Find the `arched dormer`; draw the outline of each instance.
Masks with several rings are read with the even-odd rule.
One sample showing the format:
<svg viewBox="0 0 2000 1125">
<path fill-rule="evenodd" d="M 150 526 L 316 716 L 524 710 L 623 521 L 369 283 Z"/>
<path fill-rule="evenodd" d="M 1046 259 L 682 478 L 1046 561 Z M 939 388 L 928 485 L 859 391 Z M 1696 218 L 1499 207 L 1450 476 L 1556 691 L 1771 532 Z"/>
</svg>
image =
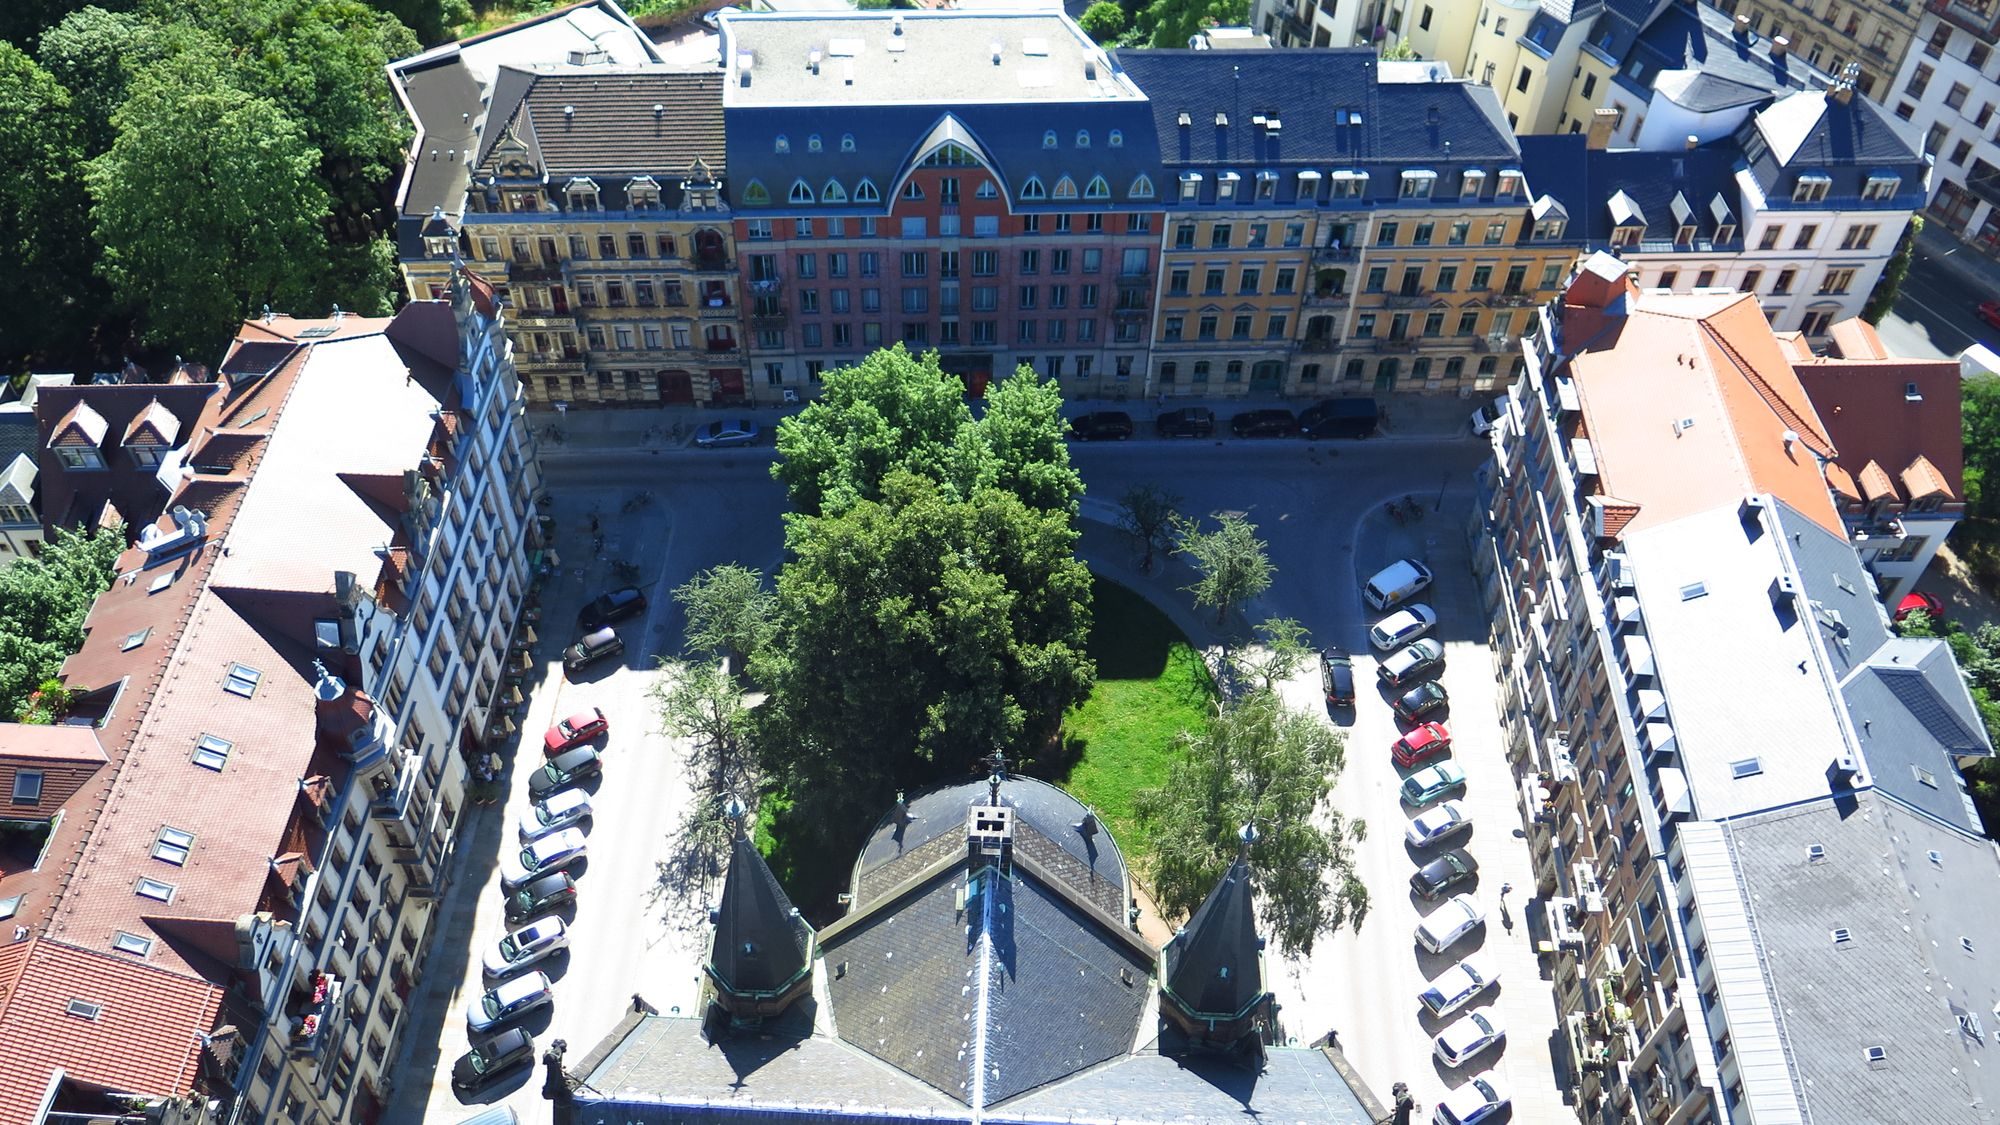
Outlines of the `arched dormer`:
<svg viewBox="0 0 2000 1125">
<path fill-rule="evenodd" d="M 793 204 L 808 204 L 815 202 L 815 194 L 811 186 L 802 179 L 797 179 L 789 190 L 788 201 Z"/>
<path fill-rule="evenodd" d="M 951 113 L 941 115 L 929 132 L 915 147 L 906 161 L 894 187 L 898 195 L 903 195 L 913 172 L 920 168 L 982 169 L 998 178 L 998 172 L 984 148 L 965 125 Z"/>
</svg>

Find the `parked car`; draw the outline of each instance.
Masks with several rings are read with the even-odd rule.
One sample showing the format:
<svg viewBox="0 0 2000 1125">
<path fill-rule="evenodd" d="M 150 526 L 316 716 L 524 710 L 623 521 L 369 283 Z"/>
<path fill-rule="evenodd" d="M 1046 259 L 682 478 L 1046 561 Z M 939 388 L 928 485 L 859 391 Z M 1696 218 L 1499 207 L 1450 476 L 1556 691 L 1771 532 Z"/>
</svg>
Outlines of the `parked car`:
<svg viewBox="0 0 2000 1125">
<path fill-rule="evenodd" d="M 1471 824 L 1470 814 L 1458 800 L 1449 800 L 1426 810 L 1411 820 L 1406 831 L 1406 839 L 1411 846 L 1418 848 L 1427 847 L 1469 828 Z"/>
<path fill-rule="evenodd" d="M 513 889 L 545 873 L 565 869 L 584 857 L 588 843 L 580 830 L 572 827 L 555 832 L 522 846 L 518 851 L 504 857 L 499 867 L 503 888 Z"/>
<path fill-rule="evenodd" d="M 1426 634 L 1435 626 L 1437 619 L 1435 612 L 1426 604 L 1416 603 L 1405 607 L 1377 622 L 1370 630 L 1371 644 L 1378 650 L 1386 652 L 1402 646 Z"/>
<path fill-rule="evenodd" d="M 555 872 L 537 879 L 509 893 L 505 901 L 505 916 L 508 924 L 518 924 L 543 914 L 557 910 L 574 902 L 576 898 L 576 885 L 571 876 L 562 872 Z"/>
<path fill-rule="evenodd" d="M 1509 1107 L 1510 1099 L 1495 1072 L 1488 1071 L 1474 1077 L 1464 1085 L 1452 1091 L 1433 1107 L 1432 1125 L 1483 1125 L 1498 1118 Z"/>
<path fill-rule="evenodd" d="M 1976 315 L 1991 327 L 2000 328 L 2000 301 L 1994 300 L 1989 300 L 1978 303 L 1976 307 Z"/>
<path fill-rule="evenodd" d="M 529 968 L 568 946 L 568 931 L 561 918 L 545 917 L 507 935 L 485 953 L 482 959 L 482 968 L 486 978 L 495 979 L 509 976 Z"/>
<path fill-rule="evenodd" d="M 451 1082 L 454 1090 L 464 1094 L 470 1094 L 482 1089 L 502 1075 L 531 1062 L 535 1055 L 535 1045 L 532 1037 L 524 1030 L 513 1028 L 506 1030 L 484 1043 L 475 1046 L 454 1064 Z"/>
<path fill-rule="evenodd" d="M 546 797 L 532 802 L 522 817 L 518 829 L 520 842 L 524 844 L 577 824 L 592 814 L 589 794 L 580 789 L 564 789 L 549 793 Z"/>
<path fill-rule="evenodd" d="M 1927 592 L 1915 591 L 1904 596 L 1899 602 L 1893 616 L 1894 622 L 1901 623 L 1914 612 L 1921 610 L 1934 621 L 1942 622 L 1946 608 L 1942 600 Z"/>
<path fill-rule="evenodd" d="M 1505 1035 L 1504 1025 L 1495 1008 L 1489 1006 L 1471 1010 L 1441 1031 L 1434 1039 L 1434 1055 L 1448 1067 L 1456 1068 L 1503 1039 Z"/>
<path fill-rule="evenodd" d="M 558 722 L 544 735 L 545 756 L 554 757 L 576 746 L 608 733 L 608 721 L 600 708 L 593 708 L 575 714 Z"/>
<path fill-rule="evenodd" d="M 1355 700 L 1355 692 L 1351 658 L 1338 648 L 1327 648 L 1320 652 L 1320 669 L 1323 692 L 1328 706 L 1336 708 L 1353 707 Z"/>
<path fill-rule="evenodd" d="M 1384 568 L 1368 579 L 1363 588 L 1364 600 L 1377 611 L 1386 611 L 1421 592 L 1433 582 L 1433 574 L 1425 564 L 1416 559 L 1402 559 Z"/>
<path fill-rule="evenodd" d="M 1231 433 L 1237 437 L 1283 437 L 1295 435 L 1298 429 L 1297 419 L 1290 411 L 1282 409 L 1262 409 L 1249 411 L 1235 415 L 1230 422 Z"/>
<path fill-rule="evenodd" d="M 1433 721 L 1419 724 L 1392 744 L 1392 758 L 1396 766 L 1406 768 L 1448 752 L 1450 745 L 1450 734 L 1445 724 Z"/>
<path fill-rule="evenodd" d="M 624 643 L 612 627 L 605 626 L 586 635 L 564 650 L 563 661 L 566 672 L 573 673 L 599 661 L 621 654 L 624 650 Z"/>
<path fill-rule="evenodd" d="M 1466 774 L 1456 761 L 1445 760 L 1423 768 L 1406 778 L 1401 787 L 1402 800 L 1413 807 L 1421 808 L 1433 803 L 1447 794 L 1464 786 Z"/>
<path fill-rule="evenodd" d="M 1414 933 L 1416 943 L 1432 953 L 1441 953 L 1484 924 L 1484 911 L 1470 895 L 1459 894 L 1446 901 L 1418 924 Z"/>
<path fill-rule="evenodd" d="M 1392 708 L 1397 718 L 1406 723 L 1415 723 L 1423 720 L 1449 706 L 1448 694 L 1442 685 L 1434 681 L 1423 681 L 1410 688 L 1393 701 Z"/>
<path fill-rule="evenodd" d="M 1088 441 L 1101 440 L 1125 440 L 1130 438 L 1134 431 L 1133 421 L 1129 414 L 1119 411 L 1103 411 L 1084 414 L 1070 421 L 1069 435 L 1072 439 Z"/>
<path fill-rule="evenodd" d="M 1299 414 L 1298 431 L 1311 441 L 1326 438 L 1366 438 L 1375 433 L 1379 420 L 1379 409 L 1375 400 L 1366 396 L 1328 400 L 1315 404 Z"/>
<path fill-rule="evenodd" d="M 1205 407 L 1187 407 L 1164 412 L 1154 421 L 1157 434 L 1163 437 L 1207 437 L 1213 435 L 1215 422 L 1213 411 Z"/>
<path fill-rule="evenodd" d="M 1431 1016 L 1438 1017 L 1449 1015 L 1466 1006 L 1499 979 L 1498 968 L 1483 954 L 1474 954 L 1449 967 L 1420 991 L 1418 999 Z"/>
<path fill-rule="evenodd" d="M 1491 402 L 1483 404 L 1472 413 L 1470 421 L 1471 431 L 1475 436 L 1486 436 L 1497 425 L 1500 419 L 1506 415 L 1508 408 L 1508 396 L 1500 395 Z"/>
<path fill-rule="evenodd" d="M 1433 901 L 1451 889 L 1476 879 L 1478 868 L 1477 861 L 1464 849 L 1453 849 L 1437 856 L 1411 876 L 1410 885 L 1415 894 L 1427 901 Z"/>
<path fill-rule="evenodd" d="M 594 631 L 614 622 L 637 615 L 647 608 L 647 601 L 642 591 L 635 587 L 628 586 L 602 594 L 586 605 L 578 614 L 578 626 L 585 631 Z"/>
<path fill-rule="evenodd" d="M 761 431 L 755 422 L 747 419 L 735 419 L 713 422 L 698 429 L 694 441 L 697 446 L 705 448 L 720 448 L 753 444 L 758 438 Z"/>
<path fill-rule="evenodd" d="M 1378 658 L 1378 678 L 1390 687 L 1398 687 L 1428 678 L 1442 671 L 1445 666 L 1443 644 L 1434 638 L 1422 638 L 1386 656 Z"/>
<path fill-rule="evenodd" d="M 468 1029 L 475 1034 L 485 1033 L 553 1002 L 552 982 L 544 973 L 536 972 L 508 980 L 489 990 L 469 1004 L 466 1012 Z"/>
<path fill-rule="evenodd" d="M 531 797 L 539 798 L 597 775 L 601 773 L 601 758 L 593 748 L 580 745 L 557 756 L 529 776 L 529 790 Z"/>
</svg>

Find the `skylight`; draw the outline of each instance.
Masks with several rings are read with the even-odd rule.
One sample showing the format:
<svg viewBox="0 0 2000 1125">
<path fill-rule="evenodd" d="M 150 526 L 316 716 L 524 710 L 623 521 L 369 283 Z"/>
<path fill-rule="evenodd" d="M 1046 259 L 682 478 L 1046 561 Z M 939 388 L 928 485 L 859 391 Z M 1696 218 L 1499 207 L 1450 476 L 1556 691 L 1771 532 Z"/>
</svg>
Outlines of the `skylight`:
<svg viewBox="0 0 2000 1125">
<path fill-rule="evenodd" d="M 261 679 L 261 672 L 241 664 L 232 664 L 226 676 L 224 686 L 226 691 L 247 699 L 252 697 Z"/>
<path fill-rule="evenodd" d="M 117 931 L 113 944 L 118 951 L 144 957 L 148 955 L 153 945 L 153 940 L 124 931 Z"/>
<path fill-rule="evenodd" d="M 1759 775 L 1763 772 L 1760 759 L 1755 757 L 1733 761 L 1729 764 L 1734 779 L 1745 779 Z"/>
<path fill-rule="evenodd" d="M 138 895 L 164 902 L 172 902 L 176 887 L 172 884 L 149 878 L 140 878 L 137 883 L 135 890 Z"/>
<path fill-rule="evenodd" d="M 205 768 L 220 772 L 224 767 L 234 745 L 230 741 L 204 733 L 198 740 L 192 759 L 194 763 Z"/>
</svg>

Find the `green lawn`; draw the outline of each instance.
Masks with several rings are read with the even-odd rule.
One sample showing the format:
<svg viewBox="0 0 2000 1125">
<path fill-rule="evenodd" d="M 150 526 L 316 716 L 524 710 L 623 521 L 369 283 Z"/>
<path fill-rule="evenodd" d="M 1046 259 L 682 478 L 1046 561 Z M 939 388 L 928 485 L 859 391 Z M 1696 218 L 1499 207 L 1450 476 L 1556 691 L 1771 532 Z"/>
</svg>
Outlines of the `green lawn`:
<svg viewBox="0 0 2000 1125">
<path fill-rule="evenodd" d="M 1145 836 L 1134 815 L 1134 794 L 1165 783 L 1176 734 L 1183 729 L 1199 729 L 1207 723 L 1215 690 L 1200 655 L 1170 621 L 1142 597 L 1120 585 L 1098 578 L 1093 582 L 1093 626 L 1088 648 L 1097 665 L 1098 681 L 1091 697 L 1065 717 L 1064 736 L 1072 753 L 1080 753 L 1063 784 L 1079 800 L 1097 809 L 1128 857 L 1145 853 Z"/>
</svg>

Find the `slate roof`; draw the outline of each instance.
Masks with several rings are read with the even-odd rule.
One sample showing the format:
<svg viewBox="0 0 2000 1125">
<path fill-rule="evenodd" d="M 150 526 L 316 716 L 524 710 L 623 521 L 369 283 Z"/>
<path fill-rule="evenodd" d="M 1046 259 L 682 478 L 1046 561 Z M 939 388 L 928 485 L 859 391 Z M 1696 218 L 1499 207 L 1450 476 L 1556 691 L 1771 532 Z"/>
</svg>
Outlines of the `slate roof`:
<svg viewBox="0 0 2000 1125">
<path fill-rule="evenodd" d="M 1666 0 L 1607 0 L 1591 26 L 1585 45 L 1617 66 L 1624 59 L 1634 43 L 1659 9 L 1666 6 Z"/>
<path fill-rule="evenodd" d="M 808 929 L 749 838 L 740 834 L 732 843 L 732 855 L 717 908 L 717 923 L 708 967 L 729 988 L 742 993 L 769 993 L 788 987 L 806 967 L 811 941 Z"/>
<path fill-rule="evenodd" d="M 1229 1019 L 1242 1015 L 1266 996 L 1262 975 L 1261 942 L 1256 932 L 1252 871 L 1246 859 L 1238 858 L 1181 931 L 1163 948 L 1166 976 L 1162 986 L 1192 1015 Z"/>
<path fill-rule="evenodd" d="M 480 141 L 478 163 L 482 174 L 491 174 L 494 149 L 510 131 L 527 146 L 527 160 L 551 177 L 557 196 L 569 176 L 612 177 L 653 174 L 667 206 L 675 206 L 680 182 L 696 160 L 704 161 L 718 178 L 726 173 L 721 96 L 722 76 L 716 69 L 682 70 L 665 67 L 545 66 L 532 69 L 504 67 L 496 80 L 491 115 Z M 598 183 L 607 209 L 620 209 L 623 180 Z"/>
<path fill-rule="evenodd" d="M 1830 84 L 1832 77 L 1791 52 L 1774 59 L 1769 54 L 1769 40 L 1762 35 L 1736 36 L 1732 16 L 1709 5 L 1670 4 L 1663 8 L 1630 45 L 1614 80 L 1629 89 L 1658 89 L 1676 103 L 1695 113 L 1708 113 L 1730 107 L 1769 101 L 1781 92 Z M 1635 77 L 1630 71 L 1633 63 L 1641 69 Z M 1685 77 L 1668 82 L 1677 73 Z"/>
<path fill-rule="evenodd" d="M 1524 166 L 1536 189 L 1557 199 L 1569 216 L 1567 238 L 1607 245 L 1617 224 L 1611 201 L 1621 191 L 1633 202 L 1646 221 L 1644 239 L 1677 239 L 1680 225 L 1672 207 L 1676 193 L 1684 196 L 1695 218 L 1698 239 L 1713 239 L 1718 226 L 1711 206 L 1720 195 L 1740 230 L 1742 203 L 1733 168 L 1741 153 L 1732 141 L 1719 141 L 1690 150 L 1659 152 L 1636 150 L 1589 150 L 1583 135 L 1529 135 L 1520 138 Z"/>
<path fill-rule="evenodd" d="M 936 788 L 908 801 L 908 821 L 900 823 L 893 812 L 877 822 L 854 867 L 854 882 L 860 884 L 881 868 L 890 886 L 915 875 L 931 862 L 934 853 L 917 854 L 922 846 L 936 840 L 948 854 L 964 854 L 967 805 L 977 801 L 984 804 L 988 791 L 984 781 Z M 1013 810 L 1018 822 L 1060 846 L 1089 872 L 1089 880 L 1126 887 L 1126 870 L 1120 850 L 1108 831 L 1086 836 L 1074 827 L 1083 818 L 1084 808 L 1062 790 L 1033 778 L 1010 777 L 1002 787 L 1002 802 Z M 1089 897 L 1088 881 L 1080 881 L 1072 886 L 1073 892 Z M 856 906 L 868 905 L 863 895 Z"/>
<path fill-rule="evenodd" d="M 36 499 L 35 507 L 39 513 L 39 490 L 34 487 L 34 479 L 39 473 L 38 427 L 32 410 L 0 408 L 0 489 L 6 489 L 11 485 L 23 500 Z"/>
<path fill-rule="evenodd" d="M 1800 174 L 1824 174 L 1833 180 L 1827 191 L 1829 201 L 1841 200 L 1846 208 L 1910 209 L 1923 206 L 1925 166 L 1921 139 L 1914 126 L 1897 118 L 1872 101 L 1856 95 L 1843 103 L 1821 89 L 1791 93 L 1756 113 L 1737 130 L 1736 138 L 1749 163 L 1749 168 L 1773 205 L 1788 206 Z M 1892 199 L 1865 201 L 1858 199 L 1870 175 L 1887 172 L 1902 177 L 1898 193 Z M 1828 202 L 1803 205 L 1828 210 Z"/>
</svg>

